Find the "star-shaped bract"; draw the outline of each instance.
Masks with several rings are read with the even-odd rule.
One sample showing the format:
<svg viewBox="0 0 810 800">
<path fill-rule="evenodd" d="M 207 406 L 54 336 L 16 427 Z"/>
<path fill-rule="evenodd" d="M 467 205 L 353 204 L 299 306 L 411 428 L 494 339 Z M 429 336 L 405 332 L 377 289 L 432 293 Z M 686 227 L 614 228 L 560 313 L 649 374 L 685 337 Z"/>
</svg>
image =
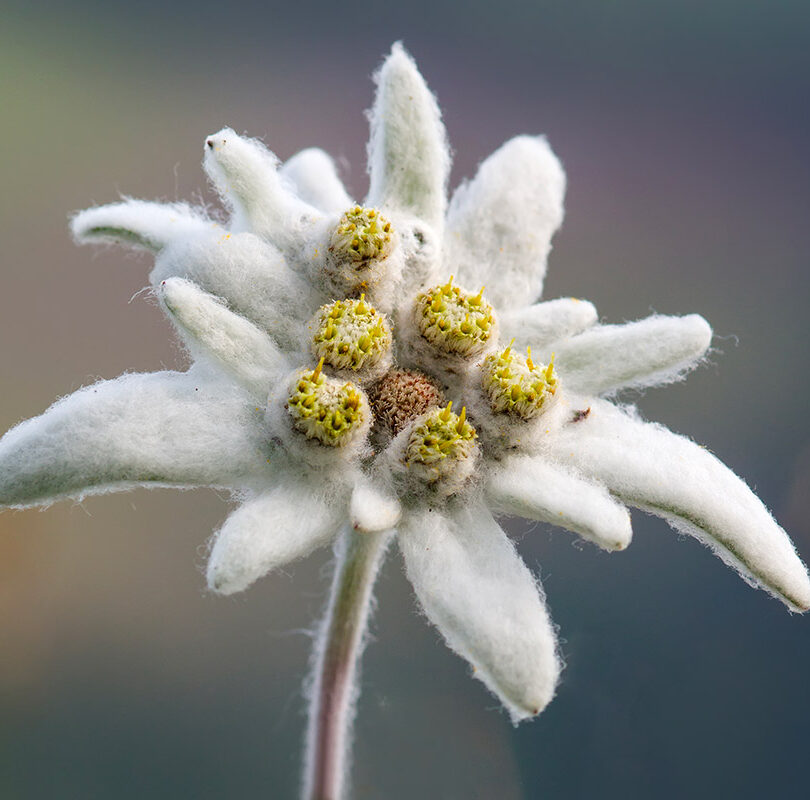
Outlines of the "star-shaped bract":
<svg viewBox="0 0 810 800">
<path fill-rule="evenodd" d="M 331 541 L 347 525 L 366 533 L 396 529 L 406 570 L 426 615 L 517 720 L 539 713 L 553 695 L 561 665 L 541 588 L 492 514 L 515 515 L 564 527 L 608 550 L 622 550 L 631 540 L 629 505 L 653 513 L 709 545 L 727 564 L 798 612 L 810 608 L 810 580 L 788 537 L 748 487 L 705 448 L 604 399 L 627 387 L 646 387 L 680 379 L 705 356 L 712 332 L 701 316 L 655 317 L 624 325 L 600 325 L 593 305 L 570 297 L 539 303 L 551 239 L 562 220 L 566 176 L 543 137 L 518 136 L 483 161 L 475 178 L 445 197 L 451 159 L 438 106 L 409 56 L 396 44 L 378 74 L 369 148 L 370 190 L 363 207 L 354 207 L 328 156 L 318 149 L 305 150 L 283 165 L 261 144 L 225 129 L 205 142 L 205 168 L 231 214 L 226 225 L 189 206 L 128 200 L 78 213 L 72 224 L 77 241 L 129 244 L 156 255 L 150 282 L 194 359 L 189 371 L 127 375 L 82 389 L 8 432 L 0 443 L 0 504 L 19 508 L 139 486 L 210 486 L 228 489 L 239 502 L 216 536 L 208 568 L 209 586 L 222 594 L 242 590 L 259 577 Z M 402 406 L 370 412 L 363 373 L 341 390 L 338 371 L 314 363 L 312 321 L 321 308 L 322 342 L 334 335 L 331 320 L 367 301 L 394 331 L 386 369 L 398 369 L 393 389 L 377 393 L 405 404 L 428 398 L 416 414 Z M 445 298 L 485 348 L 469 359 L 464 339 L 442 350 Z M 320 386 L 333 387 L 320 418 L 308 417 Z M 310 436 L 328 415 L 335 447 Z M 334 256 L 338 232 L 353 249 L 347 262 Z M 464 410 L 460 416 L 435 402 L 440 393 Z M 419 330 L 419 302 L 434 333 Z M 337 403 L 352 402 L 349 424 Z M 372 233 L 353 240 L 359 224 Z M 351 444 L 340 438 L 354 424 Z M 386 430 L 382 416 L 402 428 Z"/>
</svg>

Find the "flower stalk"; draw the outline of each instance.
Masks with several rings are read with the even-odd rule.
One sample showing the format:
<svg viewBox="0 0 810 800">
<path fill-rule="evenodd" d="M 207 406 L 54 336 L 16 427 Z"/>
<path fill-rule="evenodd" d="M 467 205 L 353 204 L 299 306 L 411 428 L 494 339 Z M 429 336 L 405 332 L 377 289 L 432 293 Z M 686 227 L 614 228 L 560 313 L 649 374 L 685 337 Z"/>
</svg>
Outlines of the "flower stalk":
<svg viewBox="0 0 810 800">
<path fill-rule="evenodd" d="M 364 647 L 371 608 L 373 587 L 390 539 L 390 533 L 361 534 L 349 529 L 338 540 L 335 547 L 336 560 L 334 576 L 326 612 L 315 642 L 302 800 L 341 800 L 344 796 L 350 759 L 351 733 L 358 694 L 357 677 L 360 658 Z"/>
</svg>

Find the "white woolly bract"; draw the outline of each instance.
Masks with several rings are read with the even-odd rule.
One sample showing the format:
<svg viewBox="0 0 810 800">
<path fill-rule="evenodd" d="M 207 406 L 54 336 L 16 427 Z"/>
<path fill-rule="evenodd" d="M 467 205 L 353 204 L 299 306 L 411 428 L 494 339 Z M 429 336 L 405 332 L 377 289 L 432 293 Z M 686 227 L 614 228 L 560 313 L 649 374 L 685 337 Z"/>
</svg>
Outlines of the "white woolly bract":
<svg viewBox="0 0 810 800">
<path fill-rule="evenodd" d="M 491 508 L 498 512 L 549 523 L 574 532 L 607 550 L 624 550 L 631 541 L 632 533 L 630 515 L 624 506 L 612 498 L 604 487 L 587 480 L 568 469 L 555 465 L 544 459 L 527 457 L 510 457 L 490 473 L 486 487 L 487 497 Z"/>
<path fill-rule="evenodd" d="M 333 159 L 322 149 L 312 147 L 301 151 L 286 161 L 280 169 L 280 175 L 287 180 L 300 199 L 322 212 L 338 214 L 347 210 L 353 203 L 337 173 Z"/>
<path fill-rule="evenodd" d="M 301 476 L 289 475 L 276 486 L 247 500 L 229 516 L 217 534 L 210 554 L 207 571 L 208 586 L 215 592 L 226 595 L 241 591 L 272 570 L 283 566 L 306 555 L 331 541 L 345 521 L 345 494 Z"/>
<path fill-rule="evenodd" d="M 386 487 L 379 485 L 364 477 L 359 477 L 352 492 L 350 504 L 350 519 L 353 529 L 363 533 L 371 533 L 385 531 L 393 528 L 399 520 L 402 513 L 402 508 L 395 494 Z"/>
<path fill-rule="evenodd" d="M 438 105 L 412 59 L 397 42 L 375 77 L 378 87 L 374 105 L 370 113 L 370 138 L 368 146 L 368 165 L 370 184 L 366 206 L 388 208 L 412 214 L 438 229 L 442 227 L 446 202 L 446 184 L 450 167 L 449 146 Z"/>
<path fill-rule="evenodd" d="M 508 141 L 482 163 L 474 179 L 458 187 L 450 202 L 445 233 L 445 272 L 455 274 L 460 282 L 472 286 L 485 285 L 488 296 L 496 307 L 521 307 L 535 301 L 541 295 L 552 235 L 562 223 L 566 179 L 562 167 L 544 137 L 520 136 Z"/>
<path fill-rule="evenodd" d="M 445 514 L 437 509 L 424 509 L 407 514 L 400 523 L 398 542 L 404 558 L 407 575 L 428 618 L 439 629 L 449 647 L 471 663 L 474 677 L 480 679 L 503 703 L 515 723 L 539 713 L 552 698 L 560 671 L 554 634 L 539 586 L 510 541 L 483 504 L 474 502 Z"/>
<path fill-rule="evenodd" d="M 278 159 L 259 140 L 240 137 L 231 129 L 227 128 L 206 138 L 204 167 L 225 204 L 233 211 L 229 228 L 235 232 L 248 231 L 268 239 L 283 248 L 298 248 L 304 227 L 319 216 L 318 211 L 295 195 L 281 178 L 278 171 Z"/>
<path fill-rule="evenodd" d="M 598 317 L 596 309 L 590 302 L 573 298 L 561 298 L 542 302 L 523 308 L 514 309 L 506 308 L 498 313 L 501 341 L 507 343 L 514 339 L 514 347 L 524 351 L 527 345 L 537 349 L 586 330 L 597 322 Z"/>
<path fill-rule="evenodd" d="M 409 297 L 426 286 L 433 285 L 438 281 L 441 270 L 441 237 L 437 229 L 415 216 L 399 213 L 387 212 L 393 221 L 398 238 L 397 251 L 401 265 L 397 274 L 389 266 L 389 273 L 395 277 L 397 284 L 393 289 L 397 306 L 404 298 Z"/>
<path fill-rule="evenodd" d="M 220 231 L 177 243 L 163 251 L 158 257 L 149 279 L 154 287 L 171 277 L 186 278 L 205 291 L 226 299 L 228 306 L 267 332 L 291 353 L 308 350 L 308 343 L 301 334 L 303 325 L 325 297 L 289 268 L 282 254 L 272 245 L 249 233 L 232 234 Z"/>
<path fill-rule="evenodd" d="M 610 492 L 624 502 L 663 517 L 710 546 L 725 562 L 739 571 L 744 577 L 782 600 L 793 610 L 804 611 L 810 609 L 810 579 L 788 536 L 746 484 L 707 450 L 659 425 L 644 422 L 603 401 L 594 401 L 588 417 L 560 431 L 552 446 L 556 457 L 606 485 Z"/>
<path fill-rule="evenodd" d="M 676 381 L 700 362 L 709 347 L 712 336 L 711 328 L 704 318 L 696 314 L 675 317 L 656 315 L 629 324 L 596 326 L 565 341 L 553 345 L 556 363 L 568 389 L 584 394 L 608 394 L 627 387 L 641 388 Z"/>
<path fill-rule="evenodd" d="M 135 247 L 157 253 L 173 241 L 202 234 L 209 230 L 221 230 L 217 224 L 205 216 L 203 212 L 184 203 L 166 204 L 128 199 L 122 202 L 96 207 L 79 212 L 71 220 L 70 229 L 77 243 L 84 244 L 106 242 Z"/>
<path fill-rule="evenodd" d="M 170 278 L 160 284 L 160 295 L 166 307 L 182 331 L 194 342 L 198 343 L 207 355 L 241 382 L 264 403 L 275 378 L 288 371 L 289 367 L 285 358 L 269 336 L 245 318 L 227 309 L 220 299 L 202 291 L 191 282 L 180 278 Z"/>
<path fill-rule="evenodd" d="M 47 503 L 66 497 L 77 497 L 142 486 L 213 486 L 236 488 L 268 472 L 268 449 L 260 413 L 248 396 L 233 384 L 212 381 L 193 370 L 187 373 L 164 372 L 127 375 L 84 388 L 54 404 L 48 411 L 11 429 L 0 441 L 0 505 L 23 507 Z"/>
</svg>

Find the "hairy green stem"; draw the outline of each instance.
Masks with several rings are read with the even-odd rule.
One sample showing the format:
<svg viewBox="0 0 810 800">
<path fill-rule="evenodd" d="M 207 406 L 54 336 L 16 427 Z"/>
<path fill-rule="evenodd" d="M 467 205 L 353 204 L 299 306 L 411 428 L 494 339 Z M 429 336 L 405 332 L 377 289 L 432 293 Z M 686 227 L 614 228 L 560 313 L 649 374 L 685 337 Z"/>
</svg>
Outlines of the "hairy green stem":
<svg viewBox="0 0 810 800">
<path fill-rule="evenodd" d="M 303 800 L 344 800 L 350 759 L 351 733 L 358 694 L 357 677 L 360 656 L 363 650 L 371 606 L 373 586 L 390 538 L 390 533 L 362 534 L 348 529 L 337 542 L 335 570 L 328 606 L 315 643 L 303 788 Z"/>
</svg>

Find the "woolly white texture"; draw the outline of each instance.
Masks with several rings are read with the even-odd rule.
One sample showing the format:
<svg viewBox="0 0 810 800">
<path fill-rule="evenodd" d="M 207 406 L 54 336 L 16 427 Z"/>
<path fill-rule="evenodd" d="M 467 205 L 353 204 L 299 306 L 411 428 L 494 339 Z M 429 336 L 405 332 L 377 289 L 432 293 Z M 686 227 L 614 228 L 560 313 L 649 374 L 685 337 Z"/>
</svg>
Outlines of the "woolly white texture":
<svg viewBox="0 0 810 800">
<path fill-rule="evenodd" d="M 580 333 L 596 323 L 598 317 L 596 309 L 590 302 L 573 298 L 560 298 L 554 300 L 537 303 L 528 307 L 515 310 L 507 309 L 499 314 L 500 334 L 502 341 L 507 343 L 514 339 L 514 346 L 521 351 L 528 345 L 539 349 L 560 339 Z"/>
<path fill-rule="evenodd" d="M 624 502 L 665 518 L 679 530 L 689 533 L 710 546 L 725 562 L 784 602 L 794 610 L 805 611 L 810 607 L 810 580 L 787 535 L 745 483 L 709 452 L 685 437 L 678 436 L 662 426 L 644 422 L 603 401 L 595 401 L 587 418 L 564 429 L 552 445 L 552 450 L 560 460 L 603 482 L 611 492 Z"/>
<path fill-rule="evenodd" d="M 502 702 L 515 722 L 539 713 L 552 698 L 560 670 L 554 634 L 539 586 L 485 506 L 478 502 L 446 514 L 425 509 L 408 515 L 400 525 L 398 541 L 404 558 L 408 577 L 427 616 L 438 628 L 451 648 L 472 663 L 474 676 L 482 681 Z"/>
<path fill-rule="evenodd" d="M 524 457 L 514 457 L 508 459 L 490 474 L 486 488 L 488 500 L 493 509 L 500 512 L 557 525 L 579 534 L 607 550 L 622 550 L 629 545 L 632 535 L 630 516 L 626 508 L 610 497 L 606 489 L 567 470 L 546 461 Z"/>
<path fill-rule="evenodd" d="M 269 243 L 250 233 L 232 234 L 212 234 L 174 244 L 160 254 L 149 278 L 154 286 L 171 277 L 184 277 L 208 292 L 224 298 L 230 307 L 269 333 L 280 344 L 292 352 L 307 350 L 308 343 L 302 340 L 301 327 L 325 297 L 290 269 L 281 253 Z"/>
<path fill-rule="evenodd" d="M 338 176 L 334 161 L 326 152 L 318 148 L 309 148 L 299 152 L 283 164 L 280 170 L 281 176 L 290 183 L 294 191 L 302 200 L 323 212 L 334 214 L 341 214 L 353 205 L 353 201 L 348 194 Z"/>
<path fill-rule="evenodd" d="M 371 481 L 360 477 L 355 485 L 352 493 L 350 505 L 350 519 L 353 528 L 362 533 L 371 533 L 389 530 L 395 527 L 401 517 L 402 509 L 398 499 L 391 493 L 376 485 Z"/>
<path fill-rule="evenodd" d="M 312 368 L 307 321 L 330 297 L 323 277 L 327 242 L 348 198 L 328 157 L 318 150 L 303 151 L 282 168 L 264 145 L 226 130 L 208 138 L 205 167 L 233 216 L 224 228 L 191 206 L 129 200 L 79 213 L 71 224 L 77 242 L 113 241 L 157 254 L 150 278 L 197 361 L 189 372 L 130 375 L 81 390 L 0 439 L 0 505 L 24 506 L 140 485 L 222 486 L 249 498 L 224 524 L 212 552 L 209 581 L 220 592 L 238 591 L 266 572 L 327 541 L 347 519 L 359 532 L 398 527 L 407 569 L 426 612 L 455 650 L 468 659 L 517 720 L 540 710 L 552 696 L 559 669 L 551 627 L 535 581 L 485 507 L 560 524 L 611 550 L 625 547 L 631 536 L 624 502 L 654 512 L 713 546 L 723 559 L 798 611 L 810 607 L 810 581 L 787 536 L 741 480 L 694 443 L 622 412 L 594 395 L 678 379 L 705 355 L 712 333 L 702 317 L 654 317 L 624 326 L 597 326 L 592 304 L 568 298 L 531 305 L 542 287 L 550 241 L 563 216 L 564 173 L 544 138 L 523 136 L 510 141 L 482 163 L 475 178 L 457 190 L 444 223 L 450 155 L 438 107 L 411 58 L 396 44 L 376 76 L 378 88 L 371 116 L 369 205 L 382 207 L 400 242 L 388 260 L 383 292 L 399 348 L 398 363 L 444 379 L 447 398 L 468 406 L 477 433 L 478 468 L 462 462 L 442 487 L 427 485 L 401 461 L 413 422 L 376 455 L 361 436 L 354 447 L 325 447 L 293 431 L 285 407 L 290 369 Z M 494 304 L 503 339 L 532 345 L 539 363 L 555 352 L 561 396 L 531 424 L 492 412 L 481 386 L 476 361 L 420 352 L 404 362 L 402 343 L 416 335 L 411 312 L 415 295 L 451 274 Z M 395 469 L 408 479 L 391 481 Z"/>
<path fill-rule="evenodd" d="M 135 200 L 127 200 L 123 202 L 89 209 L 76 214 L 71 222 L 71 232 L 79 244 L 103 242 L 135 247 L 158 253 L 172 241 L 188 237 L 199 236 L 209 229 L 216 230 L 219 226 L 214 222 L 205 218 L 199 211 L 183 203 L 164 204 Z"/>
<path fill-rule="evenodd" d="M 326 297 L 321 288 L 310 284 L 291 269 L 279 248 L 250 233 L 232 233 L 204 217 L 202 213 L 183 204 L 163 204 L 129 200 L 124 202 L 91 209 L 77 214 L 70 223 L 72 231 L 78 243 L 112 242 L 148 250 L 158 256 L 149 278 L 154 288 L 170 277 L 188 278 L 206 291 L 225 299 L 229 306 L 272 334 L 293 351 L 300 340 L 300 325 Z"/>
<path fill-rule="evenodd" d="M 204 166 L 219 194 L 232 210 L 230 229 L 235 232 L 250 231 L 270 240 L 283 247 L 295 248 L 300 246 L 301 233 L 304 227 L 319 216 L 316 209 L 295 196 L 278 174 L 278 159 L 259 141 L 240 137 L 231 129 L 227 128 L 206 138 Z"/>
<path fill-rule="evenodd" d="M 374 105 L 370 113 L 371 132 L 368 148 L 368 164 L 370 183 L 366 206 L 388 208 L 414 215 L 437 229 L 442 225 L 446 204 L 446 185 L 450 167 L 449 148 L 438 105 L 412 59 L 400 44 L 395 44 L 375 78 L 378 88 Z"/>
<path fill-rule="evenodd" d="M 638 388 L 676 381 L 699 362 L 705 354 L 711 342 L 712 329 L 703 317 L 694 314 L 682 317 L 653 316 L 630 324 L 598 326 L 554 346 L 555 362 L 569 390 L 586 394 L 606 394 L 628 387 Z M 545 358 L 550 357 L 550 347 L 546 347 Z"/>
<path fill-rule="evenodd" d="M 459 283 L 471 286 L 486 285 L 489 299 L 497 306 L 520 307 L 535 301 L 541 294 L 552 236 L 563 221 L 563 203 L 566 181 L 562 167 L 544 137 L 519 136 L 507 142 L 481 164 L 475 178 L 457 189 L 450 204 L 445 235 L 445 271 L 457 275 Z"/>
<path fill-rule="evenodd" d="M 243 590 L 268 572 L 307 555 L 315 549 L 331 542 L 342 523 L 341 513 L 335 508 L 337 498 L 332 497 L 313 481 L 293 475 L 272 489 L 249 499 L 230 515 L 218 533 L 209 558 L 207 577 L 209 587 L 221 594 L 231 594 Z"/>
<path fill-rule="evenodd" d="M 128 375 L 89 386 L 57 402 L 42 415 L 22 423 L 0 439 L 0 504 L 21 507 L 142 486 L 208 486 L 237 488 L 267 472 L 267 444 L 256 406 L 237 386 L 211 381 L 197 371 L 186 373 L 166 372 Z"/>
<path fill-rule="evenodd" d="M 289 364 L 269 336 L 246 319 L 230 312 L 219 298 L 203 292 L 190 282 L 179 278 L 170 278 L 161 283 L 160 294 L 165 306 L 182 331 L 212 355 L 218 364 L 225 368 L 263 402 L 266 398 L 274 378 L 289 370 Z"/>
</svg>

